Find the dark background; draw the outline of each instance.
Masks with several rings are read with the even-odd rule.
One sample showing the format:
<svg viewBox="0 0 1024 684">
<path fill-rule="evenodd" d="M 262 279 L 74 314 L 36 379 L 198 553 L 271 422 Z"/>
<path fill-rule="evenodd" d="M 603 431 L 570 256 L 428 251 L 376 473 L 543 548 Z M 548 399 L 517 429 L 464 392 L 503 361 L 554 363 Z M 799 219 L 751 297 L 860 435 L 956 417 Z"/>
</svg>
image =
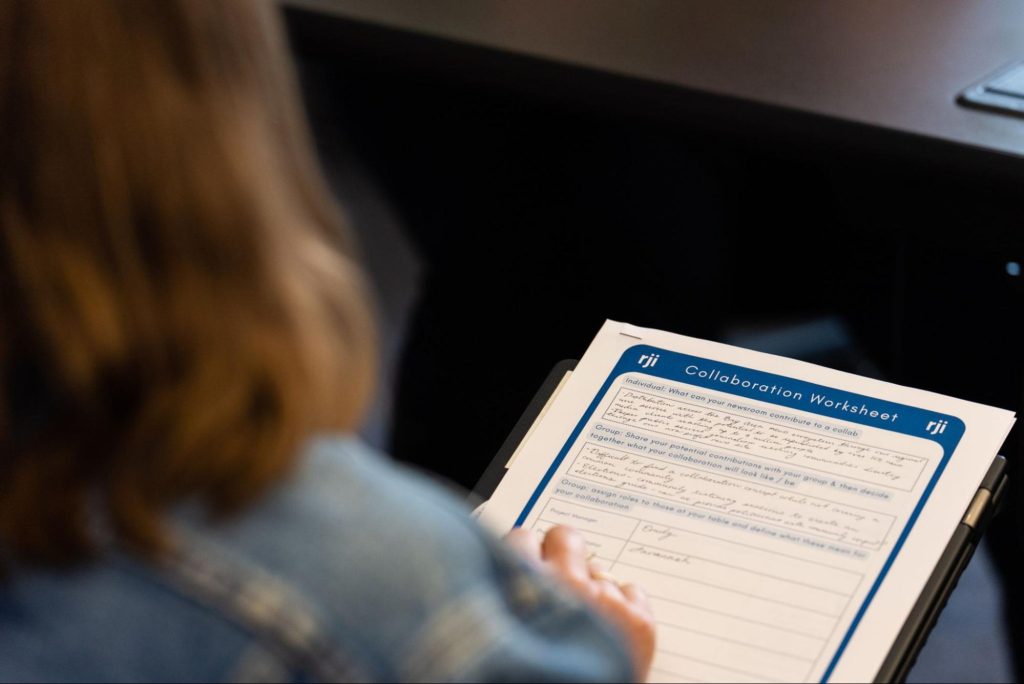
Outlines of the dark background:
<svg viewBox="0 0 1024 684">
<path fill-rule="evenodd" d="M 1022 399 L 1021 280 L 1007 264 L 1024 261 L 1018 172 L 969 152 L 912 143 L 895 133 L 715 97 L 689 98 L 590 71 L 415 37 L 396 43 L 384 29 L 292 12 L 289 21 L 319 148 L 328 167 L 355 158 L 389 204 L 424 265 L 417 300 L 399 357 L 388 448 L 394 455 L 471 488 L 550 368 L 562 358 L 578 358 L 605 318 L 752 346 L 1016 411 Z M 1012 627 L 1019 635 L 1019 516 L 1015 483 L 1010 506 L 989 534 L 1009 601 Z M 447 420 L 457 404 L 462 438 L 458 447 L 431 426 Z M 1016 483 L 1017 439 L 1004 447 Z"/>
</svg>

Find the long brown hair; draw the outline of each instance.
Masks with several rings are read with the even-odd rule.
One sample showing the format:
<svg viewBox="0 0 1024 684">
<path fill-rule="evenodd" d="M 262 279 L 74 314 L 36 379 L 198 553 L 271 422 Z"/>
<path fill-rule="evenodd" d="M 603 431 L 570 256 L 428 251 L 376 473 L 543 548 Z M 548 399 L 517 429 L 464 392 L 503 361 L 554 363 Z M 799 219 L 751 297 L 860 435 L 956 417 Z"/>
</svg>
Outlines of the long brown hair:
<svg viewBox="0 0 1024 684">
<path fill-rule="evenodd" d="M 216 513 L 238 511 L 285 474 L 306 438 L 318 431 L 351 429 L 359 418 L 373 378 L 373 342 L 361 277 L 342 236 L 341 222 L 314 164 L 276 11 L 265 2 L 197 0 L 71 2 L 0 0 L 0 552 L 24 561 L 59 563 L 86 558 L 95 547 L 90 524 L 97 515 L 108 521 L 122 541 L 143 552 L 158 551 L 164 538 L 161 519 L 176 502 L 198 498 Z"/>
</svg>

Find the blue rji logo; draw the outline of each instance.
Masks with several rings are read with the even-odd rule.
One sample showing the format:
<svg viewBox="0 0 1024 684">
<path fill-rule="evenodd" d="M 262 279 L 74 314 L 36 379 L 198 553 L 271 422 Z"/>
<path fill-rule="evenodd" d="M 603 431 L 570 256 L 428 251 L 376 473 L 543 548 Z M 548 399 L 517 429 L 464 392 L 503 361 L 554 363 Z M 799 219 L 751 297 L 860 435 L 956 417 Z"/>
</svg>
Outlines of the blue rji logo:
<svg viewBox="0 0 1024 684">
<path fill-rule="evenodd" d="M 926 431 L 931 435 L 935 435 L 943 433 L 949 422 L 945 420 L 939 420 L 937 421 L 929 421 L 926 427 Z"/>
</svg>

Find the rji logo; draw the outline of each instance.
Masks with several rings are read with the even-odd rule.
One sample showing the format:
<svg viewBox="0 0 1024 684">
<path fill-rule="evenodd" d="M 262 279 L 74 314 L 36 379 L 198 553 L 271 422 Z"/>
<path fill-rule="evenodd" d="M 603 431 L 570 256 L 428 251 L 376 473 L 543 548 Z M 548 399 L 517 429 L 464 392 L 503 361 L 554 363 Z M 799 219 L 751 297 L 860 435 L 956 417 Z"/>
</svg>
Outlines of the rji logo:
<svg viewBox="0 0 1024 684">
<path fill-rule="evenodd" d="M 931 435 L 935 435 L 943 433 L 948 424 L 948 420 L 939 420 L 937 421 L 929 421 L 926 427 L 926 431 Z"/>
<path fill-rule="evenodd" d="M 660 357 L 660 354 L 649 354 L 651 355 L 644 354 L 639 357 L 638 363 L 641 367 L 645 369 L 654 366 L 657 362 Z"/>
</svg>

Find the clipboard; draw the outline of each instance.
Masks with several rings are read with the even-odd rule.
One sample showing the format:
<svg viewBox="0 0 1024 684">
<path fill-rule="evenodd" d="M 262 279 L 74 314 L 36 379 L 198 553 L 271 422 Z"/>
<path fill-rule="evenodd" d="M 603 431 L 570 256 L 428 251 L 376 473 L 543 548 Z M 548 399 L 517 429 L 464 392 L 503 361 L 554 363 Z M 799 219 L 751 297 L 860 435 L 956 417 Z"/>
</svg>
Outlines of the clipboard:
<svg viewBox="0 0 1024 684">
<path fill-rule="evenodd" d="M 989 523 L 1001 506 L 1007 485 L 1006 459 L 1002 456 L 996 456 L 983 481 L 946 548 L 875 678 L 875 682 L 903 682 L 914 664 L 938 618 L 972 557 Z M 573 360 L 563 360 L 554 366 L 475 486 L 472 494 L 476 502 L 485 502 L 493 494 L 535 422 L 543 413 L 577 362 Z"/>
</svg>

